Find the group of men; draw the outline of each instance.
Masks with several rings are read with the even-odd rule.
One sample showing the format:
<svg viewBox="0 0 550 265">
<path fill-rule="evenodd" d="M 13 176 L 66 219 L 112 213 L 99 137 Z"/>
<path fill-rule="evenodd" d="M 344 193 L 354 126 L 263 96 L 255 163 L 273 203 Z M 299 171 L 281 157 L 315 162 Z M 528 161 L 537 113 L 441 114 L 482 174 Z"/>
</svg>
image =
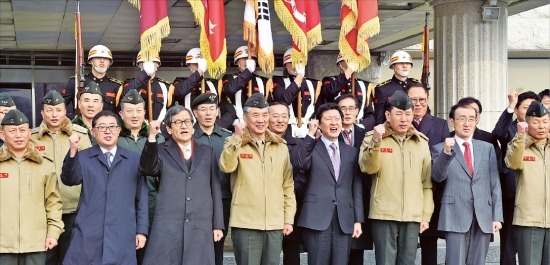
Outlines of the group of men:
<svg viewBox="0 0 550 265">
<path fill-rule="evenodd" d="M 394 77 L 378 86 L 351 76 L 355 71 L 339 56 L 336 62 L 340 74 L 319 81 L 305 77 L 305 69 L 293 66 L 290 49 L 284 54 L 285 76 L 268 79 L 255 74 L 256 64 L 244 46 L 236 50 L 234 63 L 239 69 L 238 73 L 225 76 L 218 82 L 203 77 L 208 68 L 198 48 L 191 49 L 185 58 L 192 75 L 170 83 L 156 77 L 161 58 L 146 63 L 137 56 L 138 74 L 124 83 L 105 75 L 114 58 L 107 46 L 97 45 L 89 52 L 88 61 L 92 66 L 81 92 L 74 95 L 74 77 L 61 92 L 49 91 L 42 100 L 41 111 L 43 122 L 33 130 L 7 93 L 0 94 L 1 139 L 5 142 L 0 151 L 0 264 L 223 264 L 223 244 L 230 227 L 237 264 L 278 264 L 282 250 L 284 264 L 300 264 L 300 251 L 307 251 L 309 264 L 363 264 L 365 250 L 375 248 L 376 264 L 414 264 L 419 236 L 423 264 L 437 264 L 437 240 L 444 237 L 447 243 L 446 264 L 484 264 L 492 234 L 501 229 L 502 265 L 518 253 L 520 264 L 548 264 L 550 255 L 550 140 L 549 91 L 508 94 L 510 105 L 491 134 L 477 128 L 482 112 L 482 104 L 475 98 L 465 97 L 450 109 L 448 121 L 431 115 L 428 107 L 430 90 L 408 76 L 413 64 L 409 53 L 398 51 L 390 59 Z M 211 172 L 206 195 L 194 180 L 202 172 Z M 166 178 L 160 171 L 174 162 L 173 170 L 182 174 L 182 179 Z M 72 121 L 68 119 L 66 104 L 76 102 L 79 113 Z M 205 160 L 214 170 L 193 170 Z M 173 244 L 162 244 L 164 234 Z M 181 197 L 171 191 L 182 187 Z M 197 152 L 211 153 L 197 159 Z"/>
</svg>

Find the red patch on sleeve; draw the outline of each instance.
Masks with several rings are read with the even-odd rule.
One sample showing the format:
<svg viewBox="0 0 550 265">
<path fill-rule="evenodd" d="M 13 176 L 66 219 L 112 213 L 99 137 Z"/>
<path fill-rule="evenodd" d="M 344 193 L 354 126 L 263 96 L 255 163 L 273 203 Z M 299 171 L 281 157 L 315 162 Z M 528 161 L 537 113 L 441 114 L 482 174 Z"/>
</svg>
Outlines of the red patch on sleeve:
<svg viewBox="0 0 550 265">
<path fill-rule="evenodd" d="M 9 177 L 9 173 L 0 172 L 0 178 L 8 178 Z"/>
<path fill-rule="evenodd" d="M 254 92 L 259 92 L 259 88 L 257 87 L 255 87 L 253 88 Z"/>
<path fill-rule="evenodd" d="M 392 153 L 393 151 L 393 149 L 391 148 L 382 148 L 381 147 L 380 152 L 388 153 Z"/>
<path fill-rule="evenodd" d="M 374 98 L 373 102 L 374 100 L 374 104 L 378 104 L 378 99 L 376 98 Z"/>
<path fill-rule="evenodd" d="M 113 92 L 107 92 L 106 95 L 108 97 L 116 97 L 116 94 Z"/>
<path fill-rule="evenodd" d="M 332 83 L 330 81 L 326 81 L 322 83 L 324 84 L 323 85 Z"/>
<path fill-rule="evenodd" d="M 145 94 L 146 95 L 147 94 L 147 90 L 145 89 L 141 89 L 140 92 L 141 94 Z"/>
<path fill-rule="evenodd" d="M 158 93 L 157 96 L 157 98 L 164 98 L 164 95 L 162 93 Z"/>
<path fill-rule="evenodd" d="M 66 90 L 64 87 L 61 91 L 61 94 L 65 95 L 66 94 Z"/>
<path fill-rule="evenodd" d="M 357 91 L 356 95 L 357 93 L 357 96 L 362 96 L 363 95 L 362 91 Z"/>
<path fill-rule="evenodd" d="M 35 146 L 35 148 L 39 151 L 45 151 L 46 147 L 45 149 L 45 146 Z"/>
<path fill-rule="evenodd" d="M 523 161 L 536 161 L 536 158 L 533 156 L 524 156 L 523 159 Z"/>
<path fill-rule="evenodd" d="M 274 82 L 273 85 L 273 87 L 277 87 L 278 85 L 278 83 Z"/>
<path fill-rule="evenodd" d="M 240 154 L 240 158 L 243 159 L 251 159 L 253 158 L 252 155 L 253 154 Z"/>
<path fill-rule="evenodd" d="M 310 96 L 311 95 L 310 91 L 305 91 L 303 92 L 304 96 Z"/>
</svg>

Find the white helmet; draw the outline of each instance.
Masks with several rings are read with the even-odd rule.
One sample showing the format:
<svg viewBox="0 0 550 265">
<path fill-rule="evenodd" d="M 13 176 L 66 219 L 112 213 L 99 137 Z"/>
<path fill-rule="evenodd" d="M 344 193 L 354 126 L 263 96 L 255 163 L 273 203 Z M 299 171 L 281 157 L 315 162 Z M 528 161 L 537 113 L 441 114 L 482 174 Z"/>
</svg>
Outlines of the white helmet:
<svg viewBox="0 0 550 265">
<path fill-rule="evenodd" d="M 290 48 L 286 50 L 283 57 L 283 65 L 286 65 L 288 63 L 292 63 L 292 52 L 293 48 Z"/>
<path fill-rule="evenodd" d="M 139 63 L 144 62 L 144 60 L 141 55 L 141 51 L 137 54 L 136 61 L 136 66 L 139 66 Z M 159 65 L 160 66 L 161 64 L 160 57 L 158 54 L 153 60 L 153 62 L 157 62 Z"/>
<path fill-rule="evenodd" d="M 341 53 L 339 53 L 336 61 L 336 64 L 341 63 L 339 62 L 344 61 L 344 59 Z"/>
<path fill-rule="evenodd" d="M 110 59 L 110 65 L 112 65 L 113 61 L 112 54 L 111 52 L 106 46 L 102 45 L 97 45 L 93 47 L 92 48 L 89 52 L 87 62 L 88 60 L 88 64 L 92 58 L 106 58 Z"/>
<path fill-rule="evenodd" d="M 248 58 L 248 47 L 246 46 L 241 46 L 235 51 L 234 58 L 234 64 L 237 65 L 237 60 L 241 58 Z M 252 54 L 252 57 L 257 58 L 256 55 Z"/>
<path fill-rule="evenodd" d="M 413 62 L 412 58 L 409 53 L 408 53 L 404 51 L 397 51 L 391 56 L 390 65 L 390 69 L 392 65 L 396 63 L 410 63 L 412 67 L 413 66 Z"/>
<path fill-rule="evenodd" d="M 191 48 L 186 55 L 186 65 L 188 65 L 192 63 L 198 63 L 197 59 L 202 58 L 200 48 Z"/>
</svg>

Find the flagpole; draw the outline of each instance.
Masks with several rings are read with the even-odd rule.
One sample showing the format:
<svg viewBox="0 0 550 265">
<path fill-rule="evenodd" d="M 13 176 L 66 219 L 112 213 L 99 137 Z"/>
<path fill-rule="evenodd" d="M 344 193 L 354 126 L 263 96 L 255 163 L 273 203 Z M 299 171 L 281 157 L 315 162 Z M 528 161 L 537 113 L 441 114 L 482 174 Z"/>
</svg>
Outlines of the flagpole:
<svg viewBox="0 0 550 265">
<path fill-rule="evenodd" d="M 355 91 L 355 80 L 356 78 L 355 73 L 352 73 L 351 78 L 351 93 L 354 97 L 356 96 Z"/>
<path fill-rule="evenodd" d="M 250 39 L 247 40 L 248 48 L 248 60 L 251 60 L 251 53 L 252 49 L 251 47 L 252 45 Z M 247 95 L 249 98 L 252 94 L 252 78 L 248 83 L 248 91 Z M 254 79 L 254 76 L 253 77 Z"/>
</svg>

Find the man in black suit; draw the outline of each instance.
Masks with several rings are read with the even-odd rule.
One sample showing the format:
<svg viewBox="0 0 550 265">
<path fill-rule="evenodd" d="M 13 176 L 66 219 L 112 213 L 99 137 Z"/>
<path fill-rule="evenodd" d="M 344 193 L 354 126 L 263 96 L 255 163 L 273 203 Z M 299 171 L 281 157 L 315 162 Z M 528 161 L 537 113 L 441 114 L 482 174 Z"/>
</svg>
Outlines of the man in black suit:
<svg viewBox="0 0 550 265">
<path fill-rule="evenodd" d="M 309 265 L 330 264 L 338 265 L 347 263 L 352 239 L 360 236 L 362 232 L 361 225 L 364 221 L 362 194 L 362 182 L 357 163 L 358 150 L 338 141 L 342 126 L 343 114 L 338 105 L 334 103 L 328 103 L 319 107 L 316 116 L 317 120 L 310 121 L 308 135 L 304 139 L 304 143 L 299 147 L 298 168 L 307 173 L 307 184 L 302 208 L 297 225 L 304 228 L 303 235 L 306 248 L 308 252 L 308 261 Z M 322 134 L 319 139 L 314 139 L 318 126 Z"/>
<path fill-rule="evenodd" d="M 336 102 L 338 104 L 344 115 L 342 123 L 342 132 L 339 137 L 340 142 L 359 149 L 365 136 L 366 132 L 372 130 L 375 124 L 371 124 L 370 128 L 365 129 L 355 124 L 359 109 L 359 103 L 356 97 L 351 94 L 344 94 L 337 99 Z M 370 222 L 368 218 L 368 214 L 370 198 L 370 191 L 372 183 L 370 175 L 361 173 L 363 192 L 363 203 L 365 223 L 362 224 L 362 231 L 364 232 L 359 238 L 353 239 L 349 258 L 348 265 L 362 265 L 364 260 L 364 250 L 373 250 L 373 243 Z"/>
<path fill-rule="evenodd" d="M 422 83 L 412 82 L 405 89 L 413 104 L 413 126 L 419 131 L 429 138 L 428 143 L 430 147 L 442 142 L 450 135 L 448 125 L 446 120 L 433 116 L 428 113 L 429 91 Z M 443 186 L 434 182 L 432 189 L 433 191 L 434 211 L 431 217 L 429 227 L 427 230 L 420 234 L 420 240 L 422 263 L 424 265 L 437 265 L 437 240 L 444 237 L 443 233 L 437 230 L 438 224 L 439 214 L 441 206 L 441 199 L 443 192 Z"/>
<path fill-rule="evenodd" d="M 516 258 L 517 248 L 512 229 L 512 224 L 514 208 L 514 204 L 516 189 L 516 179 L 513 171 L 504 166 L 503 155 L 500 162 L 503 166 L 501 173 L 502 196 L 503 204 L 504 224 L 500 234 L 501 242 L 500 246 L 501 260 L 502 265 L 516 264 Z M 538 95 L 531 91 L 527 91 L 520 94 L 516 91 L 511 91 L 508 95 L 509 104 L 507 109 L 503 111 L 492 133 L 500 143 L 502 154 L 506 154 L 507 146 L 517 132 L 517 123 L 524 121 L 527 110 L 532 101 L 539 100 Z M 513 120 L 514 113 L 518 119 Z"/>
</svg>

